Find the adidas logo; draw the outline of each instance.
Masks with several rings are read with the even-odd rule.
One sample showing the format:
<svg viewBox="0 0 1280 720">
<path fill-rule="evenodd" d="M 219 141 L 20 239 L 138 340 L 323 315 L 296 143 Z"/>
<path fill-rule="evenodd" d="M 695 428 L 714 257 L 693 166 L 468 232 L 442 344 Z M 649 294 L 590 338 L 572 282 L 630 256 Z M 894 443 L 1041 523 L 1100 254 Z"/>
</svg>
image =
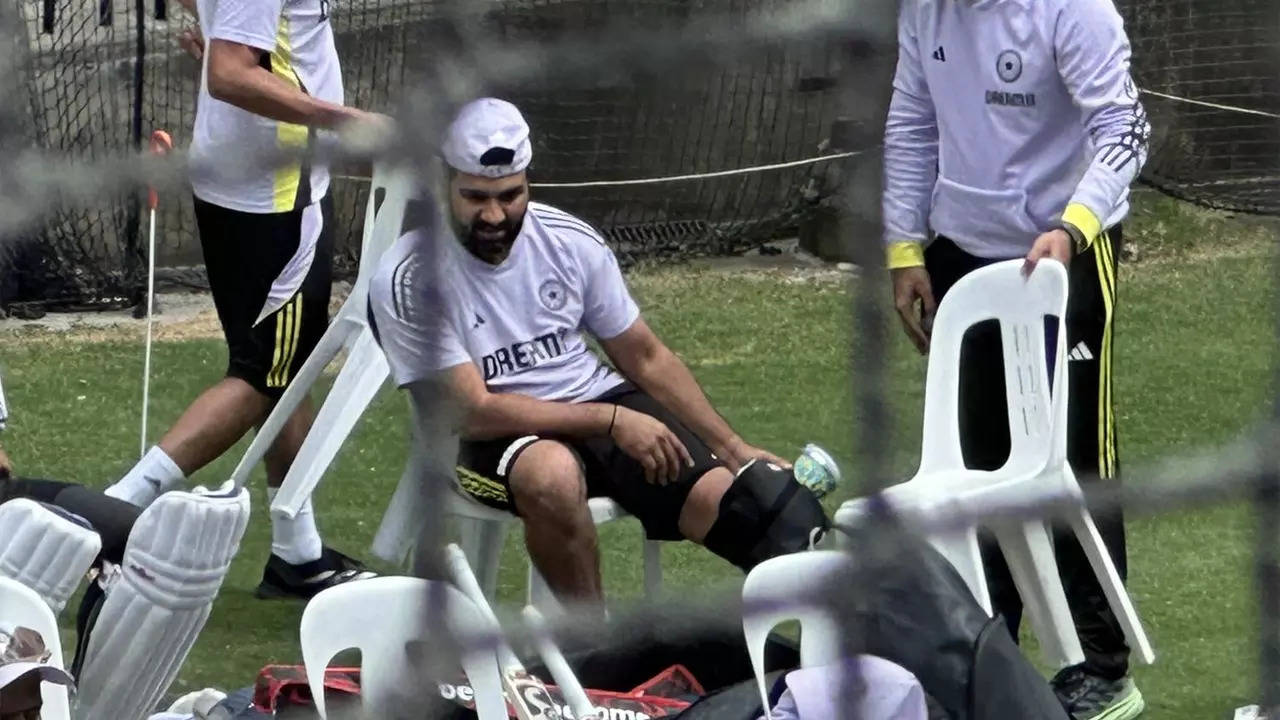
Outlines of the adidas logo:
<svg viewBox="0 0 1280 720">
<path fill-rule="evenodd" d="M 1089 361 L 1094 359 L 1094 356 L 1084 341 L 1081 341 L 1069 352 L 1068 357 L 1070 361 Z"/>
<path fill-rule="evenodd" d="M 932 54 L 933 59 L 945 63 L 946 59 L 945 50 L 943 46 L 939 46 Z"/>
</svg>

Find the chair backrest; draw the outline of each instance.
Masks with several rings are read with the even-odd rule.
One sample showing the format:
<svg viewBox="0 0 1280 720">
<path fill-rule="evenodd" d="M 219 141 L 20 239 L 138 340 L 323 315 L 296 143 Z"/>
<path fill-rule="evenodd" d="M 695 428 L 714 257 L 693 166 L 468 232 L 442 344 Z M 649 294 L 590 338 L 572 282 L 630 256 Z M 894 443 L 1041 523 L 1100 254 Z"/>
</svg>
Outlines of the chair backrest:
<svg viewBox="0 0 1280 720">
<path fill-rule="evenodd" d="M 964 468 L 959 435 L 959 394 L 961 346 L 966 332 L 976 324 L 990 320 L 999 321 L 1002 343 L 1011 451 L 1002 473 L 1038 472 L 1054 457 L 1065 459 L 1065 432 L 1054 432 L 1054 427 L 1065 427 L 1066 390 L 1064 321 L 1069 283 L 1065 267 L 1054 261 L 1041 261 L 1029 276 L 1023 274 L 1023 260 L 1013 260 L 988 266 L 969 273 L 953 286 L 939 307 L 933 330 L 927 375 L 921 473 Z M 1045 319 L 1056 318 L 1058 331 L 1051 348 Z"/>
<path fill-rule="evenodd" d="M 802 667 L 816 667 L 840 661 L 841 634 L 837 619 L 831 608 L 832 598 L 824 592 L 830 585 L 822 580 L 833 579 L 851 567 L 850 555 L 839 551 L 809 551 L 776 557 L 759 564 L 747 575 L 743 590 L 743 626 L 746 643 L 767 717 L 769 713 L 768 691 L 764 681 L 765 672 L 764 655 L 768 635 L 780 622 L 798 620 L 801 628 L 800 653 Z"/>
<path fill-rule="evenodd" d="M 28 628 L 40 634 L 46 647 L 51 652 L 50 663 L 65 668 L 57 620 L 52 611 L 38 593 L 15 580 L 0 576 L 0 622 Z M 68 720 L 70 716 L 67 688 L 57 684 L 44 682 L 41 688 L 43 702 L 42 717 L 48 720 Z"/>
<path fill-rule="evenodd" d="M 305 608 L 300 625 L 300 636 L 304 662 L 317 711 L 325 718 L 323 675 L 330 660 L 341 650 L 357 648 L 362 652 L 361 673 L 363 711 L 367 717 L 391 717 L 401 688 L 422 688 L 424 679 L 408 673 L 414 668 L 405 652 L 407 641 L 451 637 L 461 646 L 461 665 L 473 690 L 478 720 L 505 720 L 507 715 L 495 653 L 485 621 L 473 603 L 448 583 L 405 577 L 388 576 L 335 586 L 316 595 Z"/>
<path fill-rule="evenodd" d="M 409 168 L 381 163 L 375 166 L 369 192 L 362 237 L 360 258 L 355 288 L 366 290 L 382 256 L 401 235 L 406 210 L 411 199 L 416 195 L 418 184 L 413 173 Z"/>
</svg>

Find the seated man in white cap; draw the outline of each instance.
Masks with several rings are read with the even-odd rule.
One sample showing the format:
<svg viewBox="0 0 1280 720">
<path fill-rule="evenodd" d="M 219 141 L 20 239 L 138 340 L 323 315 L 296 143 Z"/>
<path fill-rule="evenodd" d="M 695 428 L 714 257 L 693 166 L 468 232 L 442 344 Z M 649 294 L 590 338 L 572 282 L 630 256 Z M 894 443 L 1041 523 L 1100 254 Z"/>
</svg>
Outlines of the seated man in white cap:
<svg viewBox="0 0 1280 720">
<path fill-rule="evenodd" d="M 807 548 L 828 522 L 814 494 L 797 483 L 785 461 L 745 442 L 713 408 L 687 367 L 649 328 L 628 291 L 615 256 L 592 226 L 570 214 L 530 200 L 526 171 L 532 155 L 528 126 L 518 110 L 508 102 L 486 97 L 464 106 L 448 130 L 442 151 L 448 167 L 448 217 L 436 217 L 400 238 L 384 257 L 370 289 L 370 318 L 398 386 L 410 390 L 419 409 L 435 407 L 441 394 L 454 400 L 460 441 L 457 481 L 475 500 L 512 512 L 524 519 L 528 552 L 539 571 L 560 599 L 591 602 L 602 598 L 595 530 L 586 502 L 588 497 L 609 496 L 642 522 L 651 539 L 692 539 L 745 570 L 767 558 Z M 586 343 L 586 333 L 596 338 L 614 366 L 603 363 Z"/>
<path fill-rule="evenodd" d="M 39 633 L 26 627 L 13 627 L 0 625 L 0 720 L 40 720 L 42 707 L 41 682 L 47 682 L 74 687 L 73 677 L 63 669 L 48 663 L 51 655 Z"/>
</svg>

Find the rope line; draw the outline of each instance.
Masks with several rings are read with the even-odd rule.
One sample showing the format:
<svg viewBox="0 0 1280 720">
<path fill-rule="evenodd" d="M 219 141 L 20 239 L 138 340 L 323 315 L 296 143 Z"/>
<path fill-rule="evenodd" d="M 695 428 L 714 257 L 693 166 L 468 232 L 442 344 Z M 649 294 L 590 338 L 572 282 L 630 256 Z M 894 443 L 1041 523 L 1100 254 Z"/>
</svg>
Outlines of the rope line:
<svg viewBox="0 0 1280 720">
<path fill-rule="evenodd" d="M 858 156 L 868 151 L 865 150 L 836 153 L 790 161 L 703 173 L 695 173 L 679 175 L 617 180 L 563 182 L 531 182 L 530 188 L 577 188 L 615 186 L 629 186 L 675 182 L 732 176 L 799 167 Z M 334 175 L 335 179 L 345 180 L 368 181 L 370 177 L 362 175 Z"/>
<path fill-rule="evenodd" d="M 1280 119 L 1280 114 L 1264 111 L 1192 99 L 1150 90 L 1142 89 L 1140 93 L 1168 100 L 1198 106 L 1273 119 Z"/>
<path fill-rule="evenodd" d="M 727 177 L 794 168 L 853 157 L 865 154 L 866 150 L 828 154 L 796 160 L 709 172 L 632 179 L 564 182 L 540 182 L 530 183 L 531 188 L 571 189 L 578 188 L 636 186 Z M 1231 112 L 1280 120 L 1280 114 L 1183 97 L 1146 89 L 1140 89 L 1141 94 L 1181 103 Z M 335 179 L 354 181 L 369 181 L 370 177 L 362 175 L 334 175 Z"/>
</svg>

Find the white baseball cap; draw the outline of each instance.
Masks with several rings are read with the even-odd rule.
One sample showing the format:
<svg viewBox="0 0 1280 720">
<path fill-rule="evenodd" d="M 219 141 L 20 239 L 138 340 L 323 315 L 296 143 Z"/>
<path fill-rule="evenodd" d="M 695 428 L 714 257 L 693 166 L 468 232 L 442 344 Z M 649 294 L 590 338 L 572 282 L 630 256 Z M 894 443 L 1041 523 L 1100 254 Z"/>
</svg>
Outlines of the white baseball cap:
<svg viewBox="0 0 1280 720">
<path fill-rule="evenodd" d="M 529 127 L 519 110 L 509 102 L 494 98 L 480 98 L 463 106 L 448 129 L 442 149 L 443 157 L 450 167 L 465 174 L 496 178 L 514 175 L 526 169 L 531 162 L 532 152 Z"/>
<path fill-rule="evenodd" d="M 74 678 L 62 668 L 48 663 L 50 655 L 39 633 L 26 627 L 0 626 L 0 692 L 11 683 L 31 673 L 37 673 L 41 680 L 74 688 Z"/>
</svg>

